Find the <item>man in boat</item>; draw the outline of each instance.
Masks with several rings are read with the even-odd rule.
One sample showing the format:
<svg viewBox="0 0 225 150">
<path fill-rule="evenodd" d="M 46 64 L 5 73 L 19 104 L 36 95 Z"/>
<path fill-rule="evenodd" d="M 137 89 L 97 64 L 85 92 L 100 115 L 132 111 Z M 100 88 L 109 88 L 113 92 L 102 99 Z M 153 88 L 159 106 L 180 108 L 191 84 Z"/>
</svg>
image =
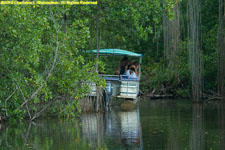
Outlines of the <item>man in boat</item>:
<svg viewBox="0 0 225 150">
<path fill-rule="evenodd" d="M 128 68 L 128 57 L 126 56 L 124 56 L 120 63 L 120 74 L 123 75 L 126 71 Z"/>
</svg>

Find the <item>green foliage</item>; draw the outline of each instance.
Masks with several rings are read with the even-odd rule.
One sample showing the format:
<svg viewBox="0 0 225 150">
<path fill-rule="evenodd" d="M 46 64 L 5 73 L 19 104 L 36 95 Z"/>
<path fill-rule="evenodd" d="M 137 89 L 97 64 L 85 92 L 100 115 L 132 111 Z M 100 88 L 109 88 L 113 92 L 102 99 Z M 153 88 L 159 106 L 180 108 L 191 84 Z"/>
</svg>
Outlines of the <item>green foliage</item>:
<svg viewBox="0 0 225 150">
<path fill-rule="evenodd" d="M 144 93 L 148 93 L 151 92 L 154 94 L 159 94 L 163 95 L 170 94 L 174 95 L 176 97 L 189 97 L 190 89 L 190 79 L 187 60 L 187 55 L 186 51 L 181 51 L 178 55 L 177 63 L 174 69 L 166 66 L 162 60 L 159 62 L 151 62 L 149 66 L 144 66 L 142 70 L 143 70 L 143 76 L 141 84 L 141 89 Z"/>
<path fill-rule="evenodd" d="M 190 95 L 191 84 L 190 83 L 190 75 L 188 67 L 187 36 L 187 16 L 186 12 L 187 0 L 166 0 L 162 1 L 154 0 L 112 0 L 101 0 L 98 7 L 92 6 L 45 6 L 41 5 L 29 6 L 23 6 L 17 5 L 0 7 L 0 76 L 1 80 L 0 85 L 0 116 L 7 119 L 14 118 L 21 119 L 38 115 L 48 105 L 52 104 L 46 111 L 50 113 L 58 113 L 64 116 L 76 116 L 80 110 L 78 100 L 89 92 L 89 87 L 85 82 L 96 82 L 98 86 L 105 87 L 105 82 L 97 76 L 95 69 L 96 63 L 98 63 L 99 72 L 113 74 L 116 68 L 119 64 L 119 60 L 114 62 L 110 59 L 105 59 L 94 60 L 95 56 L 87 56 L 84 50 L 92 49 L 96 49 L 96 37 L 99 36 L 99 44 L 100 48 L 120 48 L 144 54 L 142 68 L 142 79 L 141 88 L 143 92 L 152 93 L 172 94 L 178 97 L 186 97 Z M 202 16 L 201 35 L 202 53 L 204 65 L 204 89 L 216 91 L 217 85 L 217 39 L 218 17 L 218 4 L 216 0 L 208 1 L 203 1 L 201 6 Z M 181 41 L 180 46 L 176 55 L 176 63 L 173 67 L 165 65 L 163 43 L 163 32 L 162 25 L 163 11 L 167 11 L 166 12 L 172 21 L 174 15 L 173 6 L 179 2 L 180 12 L 180 21 Z M 96 30 L 97 26 L 99 32 L 97 36 Z"/>
<path fill-rule="evenodd" d="M 49 107 L 48 112 L 60 112 L 64 115 L 75 116 L 76 113 L 80 111 L 79 104 L 77 100 L 86 95 L 88 91 L 88 86 L 82 83 L 89 81 L 93 81 L 99 83 L 99 85 L 104 86 L 104 82 L 98 78 L 95 69 L 95 62 L 91 62 L 86 63 L 82 50 L 90 37 L 89 34 L 89 29 L 85 24 L 85 20 L 72 20 L 67 24 L 66 20 L 63 18 L 63 14 L 67 14 L 72 9 L 71 6 L 58 6 L 54 7 L 46 6 L 39 6 L 35 7 L 31 6 L 2 6 L 0 9 L 0 22 L 2 26 L 0 30 L 0 74 L 1 78 L 0 87 L 0 96 L 1 110 L 0 114 L 3 118 L 22 119 L 28 117 L 30 118 L 39 116 L 41 112 L 45 110 L 45 107 L 51 104 L 58 107 Z"/>
</svg>

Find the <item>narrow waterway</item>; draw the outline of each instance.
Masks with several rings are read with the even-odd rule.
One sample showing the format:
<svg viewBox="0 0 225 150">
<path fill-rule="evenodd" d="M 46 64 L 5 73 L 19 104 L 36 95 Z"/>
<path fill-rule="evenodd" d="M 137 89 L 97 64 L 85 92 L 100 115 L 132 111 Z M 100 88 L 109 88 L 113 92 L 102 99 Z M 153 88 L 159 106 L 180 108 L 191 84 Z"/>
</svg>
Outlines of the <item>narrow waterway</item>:
<svg viewBox="0 0 225 150">
<path fill-rule="evenodd" d="M 108 113 L 95 113 L 83 114 L 79 120 L 67 119 L 41 119 L 34 122 L 25 122 L 21 125 L 16 125 L 10 126 L 0 125 L 0 150 L 32 149 L 43 150 L 70 150 L 74 149 L 81 150 L 109 149 L 116 150 L 172 150 L 203 150 L 207 149 L 212 150 L 225 150 L 225 105 L 217 102 L 213 102 L 201 104 L 193 104 L 189 101 L 185 100 L 163 101 L 141 101 L 136 107 L 128 108 L 113 107 Z"/>
</svg>

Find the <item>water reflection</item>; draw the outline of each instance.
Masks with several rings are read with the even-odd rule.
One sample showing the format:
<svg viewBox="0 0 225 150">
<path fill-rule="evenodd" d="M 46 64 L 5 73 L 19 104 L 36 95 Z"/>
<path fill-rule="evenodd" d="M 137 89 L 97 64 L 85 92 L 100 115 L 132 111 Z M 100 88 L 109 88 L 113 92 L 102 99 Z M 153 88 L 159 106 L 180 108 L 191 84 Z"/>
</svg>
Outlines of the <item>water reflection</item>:
<svg viewBox="0 0 225 150">
<path fill-rule="evenodd" d="M 139 107 L 132 110 L 126 111 L 124 111 L 118 108 L 119 109 L 113 109 L 105 114 L 101 113 L 95 114 L 83 114 L 81 118 L 82 126 L 82 134 L 84 138 L 88 140 L 91 145 L 92 149 L 95 149 L 101 147 L 106 147 L 109 149 L 132 149 L 130 150 L 139 149 L 143 149 L 140 121 L 139 111 Z"/>
<path fill-rule="evenodd" d="M 150 101 L 142 104 L 140 108 L 141 123 L 142 125 L 143 141 L 145 149 L 173 150 L 187 149 L 193 150 L 218 149 L 225 150 L 225 126 L 224 121 L 225 109 L 225 105 L 215 102 L 211 102 L 203 104 L 193 104 L 188 101 Z"/>
<path fill-rule="evenodd" d="M 15 150 L 27 149 L 68 150 L 74 149 L 83 150 L 106 150 L 104 149 L 113 150 L 138 150 L 142 149 L 161 150 L 202 150 L 206 149 L 225 150 L 225 104 L 213 102 L 202 104 L 193 104 L 189 101 L 149 101 L 147 102 L 142 102 L 139 107 L 134 108 L 127 110 L 123 110 L 118 107 L 114 108 L 110 111 L 105 113 L 97 113 L 83 114 L 80 120 L 66 119 L 48 119 L 38 120 L 35 122 L 24 122 L 22 125 L 8 126 L 0 124 L 0 150 L 6 150 L 10 149 Z"/>
<path fill-rule="evenodd" d="M 190 150 L 204 150 L 205 148 L 204 144 L 205 142 L 205 136 L 203 117 L 203 105 L 201 104 L 195 104 L 193 105 L 192 118 L 192 128 L 190 144 Z"/>
<path fill-rule="evenodd" d="M 80 133 L 80 127 L 79 125 L 76 121 L 70 120 L 48 119 L 44 120 L 40 120 L 35 123 L 29 122 L 25 123 L 21 125 L 11 126 L 3 126 L 1 131 L 0 134 L 0 149 L 3 150 L 8 150 L 10 149 L 15 150 L 38 149 L 36 150 L 43 149 L 53 150 L 70 149 L 90 149 L 88 143 L 84 143 L 86 142 L 81 138 Z"/>
<path fill-rule="evenodd" d="M 220 128 L 222 129 L 220 134 L 221 138 L 221 150 L 225 150 L 225 102 L 222 102 L 220 105 L 219 112 Z"/>
</svg>

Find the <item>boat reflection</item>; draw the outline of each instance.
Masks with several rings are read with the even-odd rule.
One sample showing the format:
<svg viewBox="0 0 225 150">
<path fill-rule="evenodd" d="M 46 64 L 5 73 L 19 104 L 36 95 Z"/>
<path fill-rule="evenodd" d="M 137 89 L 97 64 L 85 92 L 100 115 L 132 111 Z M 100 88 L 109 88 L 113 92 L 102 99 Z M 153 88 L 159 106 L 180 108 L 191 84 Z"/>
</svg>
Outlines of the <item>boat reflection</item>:
<svg viewBox="0 0 225 150">
<path fill-rule="evenodd" d="M 83 114 L 81 118 L 82 126 L 82 134 L 84 139 L 88 140 L 88 141 L 93 149 L 99 148 L 102 147 L 106 147 L 109 149 L 143 149 L 142 136 L 141 127 L 140 123 L 139 108 L 136 108 L 132 110 L 128 110 L 128 111 L 117 108 L 105 113 L 87 114 Z"/>
</svg>

